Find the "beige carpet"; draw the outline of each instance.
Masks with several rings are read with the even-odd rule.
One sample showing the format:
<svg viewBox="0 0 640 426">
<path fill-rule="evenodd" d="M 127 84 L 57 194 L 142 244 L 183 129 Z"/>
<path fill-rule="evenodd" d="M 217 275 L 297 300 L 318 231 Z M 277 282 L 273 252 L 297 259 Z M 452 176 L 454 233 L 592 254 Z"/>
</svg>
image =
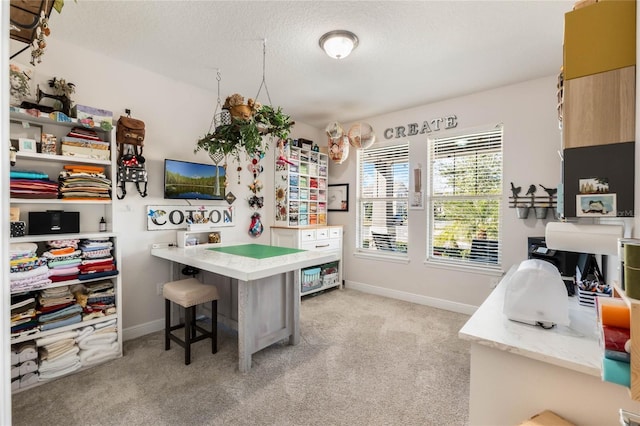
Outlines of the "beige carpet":
<svg viewBox="0 0 640 426">
<path fill-rule="evenodd" d="M 171 351 L 164 351 L 163 334 L 158 332 L 124 343 L 124 357 L 83 372 L 13 395 L 13 424 L 18 425 L 353 425 L 464 425 L 468 423 L 469 365 L 469 345 L 456 336 L 468 316 L 363 293 L 349 289 L 332 291 L 303 299 L 301 310 L 301 343 L 296 346 L 276 344 L 254 355 L 252 369 L 246 375 L 237 371 L 237 335 L 222 328 L 219 334 L 219 353 L 210 355 L 210 341 L 196 342 L 190 366 L 184 366 L 184 350 L 173 342 Z"/>
</svg>

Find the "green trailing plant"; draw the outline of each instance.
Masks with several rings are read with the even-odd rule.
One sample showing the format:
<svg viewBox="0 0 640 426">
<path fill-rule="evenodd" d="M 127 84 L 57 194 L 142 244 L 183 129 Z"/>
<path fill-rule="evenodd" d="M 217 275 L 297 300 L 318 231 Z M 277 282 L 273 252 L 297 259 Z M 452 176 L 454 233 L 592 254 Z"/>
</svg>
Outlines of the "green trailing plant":
<svg viewBox="0 0 640 426">
<path fill-rule="evenodd" d="M 220 152 L 226 156 L 232 154 L 238 161 L 240 154 L 243 150 L 249 158 L 269 148 L 269 144 L 274 138 L 281 139 L 287 139 L 294 123 L 289 116 L 283 113 L 280 107 L 275 108 L 265 105 L 261 105 L 252 116 L 247 119 L 232 117 L 231 124 L 222 125 L 198 140 L 194 152 L 205 151 L 211 156 Z M 268 139 L 263 142 L 263 135 L 267 135 Z"/>
</svg>

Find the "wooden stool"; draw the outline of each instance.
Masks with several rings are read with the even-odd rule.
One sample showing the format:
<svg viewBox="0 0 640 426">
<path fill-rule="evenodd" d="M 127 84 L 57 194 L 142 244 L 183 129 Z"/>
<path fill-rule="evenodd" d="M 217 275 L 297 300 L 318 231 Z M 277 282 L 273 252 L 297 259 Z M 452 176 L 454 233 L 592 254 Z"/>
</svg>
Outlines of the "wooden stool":
<svg viewBox="0 0 640 426">
<path fill-rule="evenodd" d="M 212 338 L 212 352 L 214 355 L 217 351 L 217 301 L 219 297 L 216 286 L 203 284 L 194 278 L 190 278 L 166 283 L 163 287 L 163 296 L 165 299 L 165 350 L 170 350 L 170 340 L 173 340 L 185 349 L 185 365 L 189 365 L 191 356 L 191 344 L 198 341 L 208 338 Z M 212 329 L 209 333 L 209 331 L 197 325 L 195 316 L 196 310 L 196 305 L 211 302 Z M 185 322 L 171 327 L 171 301 L 185 308 Z M 172 331 L 183 327 L 185 328 L 185 339 L 182 340 L 173 334 Z M 196 331 L 198 331 L 202 334 L 196 337 Z"/>
</svg>

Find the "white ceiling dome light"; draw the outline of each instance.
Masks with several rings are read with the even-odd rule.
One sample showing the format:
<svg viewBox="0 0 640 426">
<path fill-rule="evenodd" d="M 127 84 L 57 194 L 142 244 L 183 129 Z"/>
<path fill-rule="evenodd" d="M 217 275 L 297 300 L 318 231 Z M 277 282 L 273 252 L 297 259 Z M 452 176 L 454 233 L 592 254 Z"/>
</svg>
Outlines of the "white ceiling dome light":
<svg viewBox="0 0 640 426">
<path fill-rule="evenodd" d="M 342 59 L 348 56 L 358 44 L 358 37 L 352 32 L 344 30 L 334 30 L 323 35 L 319 40 L 319 45 L 325 52 L 329 56 L 336 59 Z"/>
</svg>

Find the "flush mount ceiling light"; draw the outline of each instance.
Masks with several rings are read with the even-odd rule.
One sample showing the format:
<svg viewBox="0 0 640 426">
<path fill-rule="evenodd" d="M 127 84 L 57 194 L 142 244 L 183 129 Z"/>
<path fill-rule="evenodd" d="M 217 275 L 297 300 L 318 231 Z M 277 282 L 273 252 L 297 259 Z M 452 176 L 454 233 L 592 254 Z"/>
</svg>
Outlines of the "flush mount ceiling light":
<svg viewBox="0 0 640 426">
<path fill-rule="evenodd" d="M 358 38 L 354 33 L 344 30 L 334 30 L 323 35 L 319 40 L 319 45 L 325 52 L 329 56 L 336 59 L 342 59 L 348 56 L 358 44 Z"/>
</svg>

